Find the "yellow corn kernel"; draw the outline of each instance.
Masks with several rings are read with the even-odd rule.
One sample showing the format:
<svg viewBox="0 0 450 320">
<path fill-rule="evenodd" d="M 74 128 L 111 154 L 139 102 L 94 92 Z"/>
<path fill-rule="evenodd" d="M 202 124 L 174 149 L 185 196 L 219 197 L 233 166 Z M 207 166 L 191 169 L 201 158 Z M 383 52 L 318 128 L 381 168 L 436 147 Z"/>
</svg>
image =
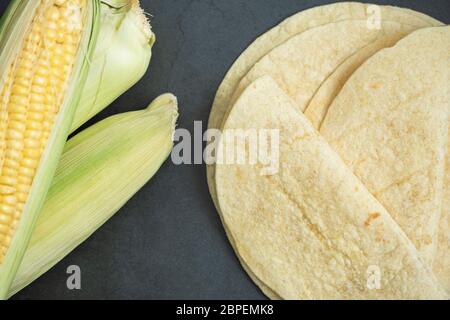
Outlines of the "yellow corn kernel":
<svg viewBox="0 0 450 320">
<path fill-rule="evenodd" d="M 0 89 L 0 235 L 0 267 L 3 263 L 29 194 L 42 154 L 60 108 L 75 61 L 81 36 L 81 29 L 69 30 L 68 25 L 82 23 L 82 17 L 74 16 L 86 7 L 85 0 L 81 2 L 74 0 L 47 0 L 42 2 L 37 10 L 23 42 L 21 50 L 17 57 L 8 68 L 8 74 Z"/>
<path fill-rule="evenodd" d="M 12 219 L 10 215 L 6 213 L 0 212 L 0 225 L 4 225 L 3 226 L 7 225 L 11 222 L 11 218 Z"/>
<path fill-rule="evenodd" d="M 14 187 L 17 183 L 17 178 L 13 177 L 4 176 L 0 176 L 0 184 L 2 185 L 6 185 L 12 187 Z"/>
<path fill-rule="evenodd" d="M 10 221 L 8 220 L 12 219 L 12 214 L 14 214 L 14 212 L 15 208 L 5 203 L 1 203 L 3 204 L 0 204 L 0 223 L 6 221 Z"/>
<path fill-rule="evenodd" d="M 25 34 L 22 44 L 15 42 L 28 53 L 14 56 L 14 67 L 10 66 L 11 59 L 5 56 L 2 63 L 4 71 L 0 89 L 0 106 L 5 112 L 0 112 L 0 150 L 6 150 L 7 144 L 5 138 L 9 121 L 13 119 L 25 123 L 31 120 L 43 124 L 43 131 L 39 148 L 29 150 L 23 141 L 17 146 L 22 152 L 23 158 L 32 157 L 39 161 L 42 153 L 46 150 L 47 139 L 56 128 L 52 124 L 59 111 L 61 99 L 67 95 L 60 91 L 70 86 L 66 79 L 71 75 L 71 66 L 63 66 L 60 71 L 51 67 L 51 58 L 53 49 L 64 62 L 71 62 L 60 53 L 89 57 L 89 67 L 83 68 L 76 73 L 86 78 L 84 89 L 81 95 L 71 130 L 73 131 L 83 123 L 103 109 L 140 79 L 147 69 L 151 56 L 151 49 L 155 39 L 145 15 L 136 0 L 120 0 L 125 5 L 120 11 L 108 5 L 108 1 L 92 0 L 13 0 L 11 2 L 35 2 L 38 9 L 34 23 L 29 23 L 28 30 L 21 28 L 20 35 Z M 19 201 L 13 215 L 13 220 L 6 228 L 0 224 L 0 231 L 14 239 L 15 246 L 8 249 L 0 240 L 0 255 L 7 258 L 0 265 L 0 298 L 4 298 L 13 274 L 17 271 L 16 261 L 21 260 L 20 251 L 26 244 L 21 238 L 30 232 L 38 207 L 29 200 L 47 189 L 38 180 L 32 194 L 27 194 L 27 190 L 18 191 L 19 185 L 25 184 L 31 187 L 33 178 L 19 176 L 14 178 L 9 177 L 3 178 L 14 186 L 0 184 L 0 204 L 2 196 L 15 193 Z M 29 97 L 29 92 L 45 95 L 45 113 L 30 110 L 28 105 L 20 105 L 16 107 L 17 112 L 11 112 L 10 99 L 13 80 L 15 84 L 27 88 L 27 92 L 21 91 L 20 94 Z M 95 24 L 87 24 L 83 35 L 94 35 L 83 40 L 83 51 L 79 51 L 79 41 L 78 30 L 83 30 L 83 24 L 76 21 L 77 15 Z M 21 60 L 23 69 L 33 69 L 33 75 L 31 79 L 15 76 Z M 1 152 L 0 157 L 0 182 L 3 163 L 17 170 L 20 163 L 5 158 Z M 55 19 L 57 14 L 46 14 L 47 9 L 55 5 L 60 11 L 59 20 L 51 21 L 47 17 Z M 47 29 L 54 29 L 57 33 L 55 41 L 50 41 L 44 37 Z M 37 269 L 44 270 L 39 263 L 31 263 L 34 267 L 28 279 L 35 278 Z M 21 221 L 25 207 L 27 211 L 27 221 Z M 102 81 L 114 77 L 118 74 L 122 75 L 114 81 Z M 51 167 L 43 161 L 39 170 Z M 84 12 L 76 8 L 89 4 Z M 55 79 L 63 82 L 58 85 L 52 83 Z M 123 190 L 119 189 L 118 198 L 122 198 Z M 19 284 L 24 285 L 23 277 L 19 277 Z M 35 84 L 46 89 L 45 94 L 40 87 L 34 88 Z M 16 23 L 13 17 L 5 21 Z M 99 39 L 106 39 L 96 44 L 97 34 Z M 39 75 L 46 84 L 36 79 Z M 65 137 L 59 136 L 59 144 Z M 56 253 L 61 254 L 59 250 L 49 250 Z M 43 179 L 45 184 L 52 178 Z M 69 112 L 75 107 L 72 102 Z M 66 96 L 69 103 L 72 96 Z M 149 148 L 141 148 L 153 150 L 152 143 Z M 47 263 L 47 255 L 42 261 Z M 17 290 L 17 283 L 12 290 Z M 101 20 L 107 22 L 97 24 Z M 27 131 L 31 129 L 27 123 Z M 136 137 L 142 136 L 137 132 Z M 96 6 L 100 10 L 93 10 Z M 120 21 L 120 26 L 115 22 Z"/>
<path fill-rule="evenodd" d="M 0 224 L 0 235 L 7 235 L 9 231 L 9 227 L 6 226 L 2 224 Z"/>
<path fill-rule="evenodd" d="M 157 172 L 163 162 L 170 154 L 175 124 L 178 115 L 176 97 L 167 93 L 155 100 L 147 109 L 114 116 L 97 124 L 69 140 L 54 179 L 36 228 L 24 259 L 9 295 L 25 286 L 45 272 L 81 243 L 109 218 Z M 126 177 L 120 178 L 125 168 L 132 173 Z M 96 199 L 96 201 L 89 201 L 85 199 Z M 86 186 L 88 180 L 92 182 Z"/>
<path fill-rule="evenodd" d="M 18 170 L 20 166 L 20 162 L 16 160 L 9 158 L 5 158 L 4 161 L 4 166 L 7 167 L 17 170 Z"/>
<path fill-rule="evenodd" d="M 0 194 L 3 195 L 11 194 L 15 193 L 16 189 L 13 187 L 6 185 L 0 184 Z"/>
</svg>

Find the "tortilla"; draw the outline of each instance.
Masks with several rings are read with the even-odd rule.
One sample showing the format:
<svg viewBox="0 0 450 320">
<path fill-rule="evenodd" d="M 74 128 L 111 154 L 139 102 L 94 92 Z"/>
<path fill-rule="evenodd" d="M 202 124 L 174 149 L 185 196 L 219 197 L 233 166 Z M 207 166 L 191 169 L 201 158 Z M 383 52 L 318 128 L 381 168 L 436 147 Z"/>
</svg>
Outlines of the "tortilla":
<svg viewBox="0 0 450 320">
<path fill-rule="evenodd" d="M 246 49 L 234 63 L 226 75 L 219 88 L 214 101 L 210 115 L 209 122 L 209 128 L 215 128 L 219 129 L 226 111 L 230 104 L 230 100 L 239 82 L 256 62 L 273 49 L 293 36 L 315 27 L 330 23 L 354 19 L 368 19 L 371 17 L 370 8 L 371 4 L 366 4 L 355 2 L 342 2 L 316 7 L 302 11 L 286 19 L 281 23 L 259 37 Z M 425 14 L 404 8 L 389 6 L 375 5 L 380 9 L 381 19 L 389 21 L 395 21 L 402 24 L 407 24 L 419 28 L 444 25 L 441 22 Z"/>
<path fill-rule="evenodd" d="M 418 249 L 422 257 L 431 266 L 434 258 L 437 241 L 437 231 L 442 205 L 444 172 L 448 130 L 448 120 L 450 105 L 448 91 L 450 60 L 450 27 L 439 27 L 419 30 L 403 39 L 394 47 L 380 51 L 362 65 L 347 82 L 330 107 L 321 128 L 320 132 L 372 194 L 379 200 L 402 228 Z"/>
<path fill-rule="evenodd" d="M 351 2 L 347 3 L 338 3 L 310 9 L 299 13 L 287 19 L 282 23 L 260 37 L 251 45 L 244 52 L 236 61 L 225 77 L 219 89 L 214 102 L 210 116 L 209 124 L 209 128 L 218 128 L 222 121 L 223 116 L 229 106 L 229 102 L 237 84 L 240 80 L 256 62 L 274 48 L 293 36 L 315 27 L 334 22 L 352 19 L 366 19 L 369 17 L 368 12 L 369 4 L 365 4 Z M 411 10 L 387 6 L 377 6 L 381 11 L 381 18 L 384 20 L 390 20 L 405 24 L 418 28 L 432 26 L 442 25 L 442 23 L 426 15 Z M 214 166 L 208 165 L 207 170 L 208 182 L 212 198 L 220 215 L 220 209 L 217 204 L 214 179 Z M 270 297 L 279 298 L 270 293 L 269 287 L 262 290 Z M 232 236 L 229 236 L 231 243 L 233 244 Z M 260 283 L 259 286 L 263 288 L 265 286 Z M 254 277 L 254 281 L 259 281 Z"/>
<path fill-rule="evenodd" d="M 232 104 L 248 85 L 261 76 L 270 75 L 278 84 L 296 103 L 298 110 L 303 112 L 319 87 L 336 69 L 341 64 L 361 49 L 376 42 L 381 43 L 381 39 L 388 38 L 390 43 L 395 42 L 417 29 L 408 25 L 401 25 L 395 22 L 384 21 L 380 30 L 367 28 L 367 20 L 349 20 L 325 25 L 308 30 L 292 38 L 274 49 L 260 60 L 253 67 L 240 82 L 236 89 L 231 100 Z M 227 116 L 227 112 L 224 117 L 224 122 Z"/>
<path fill-rule="evenodd" d="M 241 265 L 250 278 L 260 289 L 263 293 L 265 295 L 270 299 L 273 300 L 281 300 L 281 297 L 264 283 L 253 273 L 251 269 L 241 257 L 238 254 L 236 255 Z M 225 224 L 223 220 L 222 220 L 227 236 L 234 251 L 236 252 L 236 245 L 233 238 Z"/>
<path fill-rule="evenodd" d="M 354 19 L 359 20 L 370 19 L 370 8 L 371 4 L 366 4 L 354 2 L 342 2 L 328 5 L 315 7 L 298 13 L 288 18 L 255 40 L 240 56 L 229 70 L 219 88 L 214 101 L 210 115 L 209 122 L 209 128 L 215 128 L 219 129 L 226 111 L 230 106 L 230 100 L 239 82 L 253 66 L 258 61 L 273 49 L 292 37 L 309 29 L 330 23 Z M 382 20 L 393 21 L 403 24 L 407 24 L 419 28 L 442 25 L 441 22 L 427 15 L 411 10 L 397 7 L 376 5 L 380 10 Z"/>
<path fill-rule="evenodd" d="M 387 36 L 382 38 L 358 51 L 339 66 L 320 86 L 309 103 L 305 111 L 305 115 L 311 122 L 316 129 L 319 130 L 328 110 L 328 109 L 340 91 L 351 75 L 369 58 L 381 49 L 394 46 L 401 38 L 393 34 L 391 37 Z"/>
<path fill-rule="evenodd" d="M 302 78 L 300 83 L 308 85 L 308 90 L 296 90 L 302 93 L 304 100 L 308 100 L 326 77 L 332 73 L 337 66 L 361 48 L 375 41 L 380 41 L 384 39 L 398 39 L 417 29 L 425 26 L 429 22 L 424 22 L 412 15 L 410 10 L 384 8 L 383 19 L 380 30 L 368 28 L 366 20 L 346 20 L 342 19 L 343 14 L 337 23 L 323 24 L 318 27 L 308 29 L 304 32 L 300 32 L 262 58 L 248 73 L 235 89 L 234 97 L 238 97 L 247 84 L 263 74 L 269 74 L 281 82 L 287 80 L 288 89 L 299 88 L 298 83 L 288 77 L 296 74 L 289 68 L 291 63 L 294 70 L 298 71 L 297 78 Z M 220 128 L 219 116 L 222 122 L 226 118 L 227 108 L 232 105 L 233 100 L 230 95 L 226 102 L 231 104 L 224 108 L 215 102 L 210 115 L 209 128 Z M 207 172 L 208 183 L 213 200 L 216 205 L 216 193 L 214 189 L 214 165 L 207 165 Z M 339 9 L 351 8 L 360 13 L 353 16 L 361 16 L 365 18 L 364 11 L 358 11 L 367 7 L 355 3 L 355 7 L 347 4 L 347 6 L 338 6 Z M 385 20 L 391 18 L 410 23 L 401 24 Z M 297 101 L 304 104 L 301 110 L 305 109 L 309 101 Z M 278 61 L 277 65 L 272 64 L 271 57 Z M 217 97 L 222 94 L 220 88 Z M 290 63 L 285 62 L 284 58 L 288 59 Z M 306 22 L 298 22 L 300 26 Z M 309 83 L 311 77 L 315 81 Z M 303 30 L 298 27 L 293 30 Z M 289 58 L 289 53 L 295 53 Z M 316 71 L 313 66 L 318 66 Z M 225 79 L 223 83 L 229 83 Z M 216 98 L 216 102 L 222 100 Z M 286 28 L 282 27 L 280 32 Z M 292 24 L 296 25 L 293 19 Z M 291 22 L 285 25 L 290 26 Z"/>
<path fill-rule="evenodd" d="M 219 204 L 226 224 L 235 242 L 237 253 L 259 279 L 266 284 L 283 299 L 438 299 L 446 297 L 430 270 L 423 265 L 414 246 L 384 208 L 366 189 L 301 113 L 297 112 L 295 103 L 278 87 L 276 82 L 268 77 L 262 77 L 249 86 L 239 98 L 225 124 L 224 130 L 241 129 L 280 129 L 280 169 L 277 175 L 263 176 L 258 165 L 217 165 L 216 182 Z M 220 143 L 219 151 L 228 150 L 228 144 L 233 142 L 224 135 Z M 241 151 L 246 150 L 248 145 L 241 146 Z M 373 270 L 377 278 L 373 284 Z"/>
<path fill-rule="evenodd" d="M 241 56 L 234 64 L 223 81 L 219 89 L 210 115 L 209 128 L 218 128 L 218 124 L 222 123 L 223 114 L 228 106 L 231 95 L 234 90 L 237 83 L 248 71 L 258 59 L 262 57 L 268 52 L 291 37 L 306 30 L 320 25 L 354 18 L 359 19 L 368 18 L 368 12 L 369 4 L 353 3 L 339 3 L 318 7 L 301 12 L 287 19 L 282 23 L 257 39 Z M 442 23 L 426 15 L 411 10 L 386 6 L 378 6 L 381 10 L 381 18 L 387 20 L 392 20 L 401 23 L 405 23 L 418 28 L 434 25 L 441 25 Z M 220 209 L 217 204 L 214 180 L 214 167 L 208 164 L 207 169 L 207 179 L 213 201 L 220 214 Z M 271 290 L 267 288 L 265 294 Z M 260 287 L 265 286 L 260 283 Z M 269 293 L 268 296 L 274 296 Z"/>
<path fill-rule="evenodd" d="M 416 27 L 384 21 L 380 30 L 367 28 L 367 20 L 350 20 L 333 23 L 310 29 L 290 39 L 270 52 L 257 63 L 240 82 L 231 100 L 234 101 L 248 84 L 262 75 L 269 75 L 276 80 L 281 87 L 296 101 L 300 111 L 304 111 L 310 100 L 321 84 L 342 63 L 349 57 L 368 45 L 383 44 L 385 39 L 389 43 L 399 39 L 414 31 Z M 216 194 L 213 183 L 214 167 L 209 165 L 207 174 L 209 182 L 210 192 L 215 202 Z M 227 113 L 223 117 L 226 119 Z"/>
<path fill-rule="evenodd" d="M 315 128 L 319 130 L 330 106 L 348 79 L 359 66 L 366 61 L 368 57 L 374 54 L 378 49 L 376 45 L 371 45 L 362 49 L 351 57 L 336 70 L 321 86 L 313 98 L 305 111 L 305 115 L 312 123 Z M 438 242 L 437 251 L 433 269 L 439 279 L 450 294 L 450 226 L 448 221 L 450 213 L 450 164 L 446 164 L 446 179 L 444 185 L 444 190 L 443 203 L 441 213 L 441 218 L 439 223 Z M 387 41 L 385 47 L 389 47 Z"/>
<path fill-rule="evenodd" d="M 310 120 L 315 128 L 319 130 L 330 106 L 348 79 L 359 66 L 366 61 L 368 57 L 374 54 L 378 49 L 376 45 L 371 45 L 362 49 L 351 57 L 336 70 L 321 86 L 309 104 L 305 112 L 306 117 Z M 446 170 L 446 179 L 444 185 L 444 193 L 437 241 L 438 241 L 437 251 L 433 268 L 438 278 L 450 294 L 450 226 L 448 221 L 450 213 L 450 164 L 447 163 Z M 390 47 L 387 41 L 385 47 Z M 447 160 L 449 155 L 447 150 Z"/>
<path fill-rule="evenodd" d="M 437 251 L 434 264 L 433 269 L 438 279 L 450 295 L 450 224 L 449 220 L 450 212 L 450 160 L 447 152 L 446 174 L 445 181 L 443 203 L 440 222 L 439 224 L 438 241 Z M 449 142 L 450 140 L 450 134 L 449 136 Z"/>
</svg>

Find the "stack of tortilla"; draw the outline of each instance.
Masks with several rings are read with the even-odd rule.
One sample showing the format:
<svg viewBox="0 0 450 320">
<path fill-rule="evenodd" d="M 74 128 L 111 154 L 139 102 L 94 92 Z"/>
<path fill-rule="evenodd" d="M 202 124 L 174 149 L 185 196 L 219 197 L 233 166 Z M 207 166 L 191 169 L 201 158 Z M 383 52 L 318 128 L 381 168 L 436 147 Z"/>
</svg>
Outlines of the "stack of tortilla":
<svg viewBox="0 0 450 320">
<path fill-rule="evenodd" d="M 263 175 L 261 164 L 250 161 L 235 163 L 219 162 L 207 168 L 210 191 L 230 241 L 245 270 L 266 295 L 273 299 L 448 299 L 450 291 L 449 225 L 450 197 L 450 160 L 448 155 L 450 100 L 450 28 L 426 15 L 402 8 L 354 3 L 339 3 L 311 9 L 291 17 L 256 40 L 233 65 L 219 89 L 210 115 L 209 128 L 221 129 L 222 138 L 213 140 L 217 156 L 232 150 L 246 154 L 252 147 L 250 138 L 240 145 L 226 132 L 275 130 L 279 132 L 277 172 Z"/>
</svg>

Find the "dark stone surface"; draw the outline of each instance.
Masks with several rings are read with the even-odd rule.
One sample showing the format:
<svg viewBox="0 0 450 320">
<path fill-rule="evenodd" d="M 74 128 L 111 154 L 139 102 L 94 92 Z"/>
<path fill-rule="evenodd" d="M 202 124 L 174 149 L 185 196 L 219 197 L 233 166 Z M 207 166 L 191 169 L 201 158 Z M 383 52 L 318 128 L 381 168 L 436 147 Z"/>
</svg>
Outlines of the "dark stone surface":
<svg viewBox="0 0 450 320">
<path fill-rule="evenodd" d="M 175 166 L 168 161 L 154 179 L 137 194 L 122 210 L 91 237 L 50 271 L 16 296 L 16 299 L 229 299 L 261 299 L 265 298 L 241 268 L 227 240 L 217 214 L 211 201 L 207 187 L 204 166 Z M 158 37 L 151 66 L 144 79 L 93 120 L 91 124 L 109 115 L 143 107 L 159 94 L 168 91 L 175 93 L 179 98 L 181 116 L 179 122 L 180 127 L 193 131 L 193 121 L 200 120 L 206 125 L 211 105 L 217 88 L 226 72 L 234 61 L 253 39 L 292 14 L 310 7 L 337 1 L 297 0 L 141 0 L 143 8 L 152 15 L 152 25 Z M 428 14 L 450 24 L 450 0 L 417 0 L 377 1 L 373 3 L 397 5 L 411 8 Z M 69 291 L 66 287 L 66 268 L 71 265 L 79 265 L 82 271 L 82 291 Z M 0 12 L 4 11 L 7 1 L 0 1 Z"/>
</svg>

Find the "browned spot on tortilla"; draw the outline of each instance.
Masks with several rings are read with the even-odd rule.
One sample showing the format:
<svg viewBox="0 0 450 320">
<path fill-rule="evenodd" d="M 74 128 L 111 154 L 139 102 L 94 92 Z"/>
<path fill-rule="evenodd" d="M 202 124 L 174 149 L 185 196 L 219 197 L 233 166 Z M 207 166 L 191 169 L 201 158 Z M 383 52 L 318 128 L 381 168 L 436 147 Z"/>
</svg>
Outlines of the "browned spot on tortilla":
<svg viewBox="0 0 450 320">
<path fill-rule="evenodd" d="M 368 217 L 364 223 L 365 227 L 369 227 L 371 223 L 375 220 L 380 217 L 380 213 L 378 213 L 374 212 L 376 213 L 370 213 L 368 216 Z"/>
<path fill-rule="evenodd" d="M 374 82 L 370 84 L 370 88 L 374 89 L 378 89 L 382 87 L 382 82 Z"/>
<path fill-rule="evenodd" d="M 431 236 L 430 235 L 426 235 L 423 237 L 423 241 L 425 245 L 429 245 L 432 244 L 433 240 Z"/>
<path fill-rule="evenodd" d="M 237 180 L 242 181 L 243 181 L 244 178 L 243 173 L 240 167 L 237 167 L 236 172 L 236 174 Z"/>
</svg>

